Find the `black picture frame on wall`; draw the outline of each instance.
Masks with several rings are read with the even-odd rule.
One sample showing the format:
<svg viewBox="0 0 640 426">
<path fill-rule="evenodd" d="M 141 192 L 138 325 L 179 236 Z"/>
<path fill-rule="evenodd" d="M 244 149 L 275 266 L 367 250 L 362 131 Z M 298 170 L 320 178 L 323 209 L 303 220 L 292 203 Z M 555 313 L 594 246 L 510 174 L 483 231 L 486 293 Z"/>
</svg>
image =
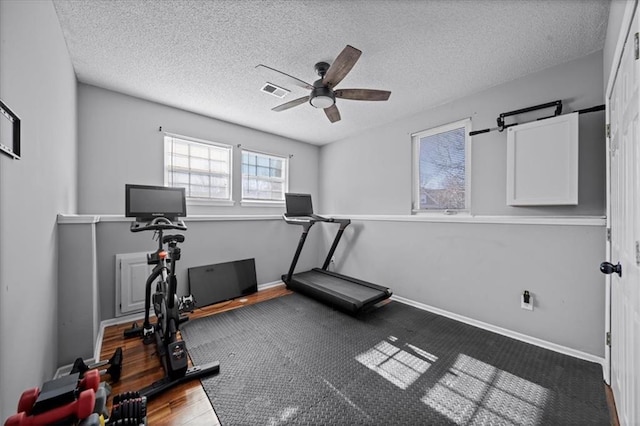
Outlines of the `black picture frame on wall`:
<svg viewBox="0 0 640 426">
<path fill-rule="evenodd" d="M 0 150 L 9 156 L 15 159 L 20 159 L 21 154 L 20 143 L 20 118 L 0 99 Z"/>
</svg>

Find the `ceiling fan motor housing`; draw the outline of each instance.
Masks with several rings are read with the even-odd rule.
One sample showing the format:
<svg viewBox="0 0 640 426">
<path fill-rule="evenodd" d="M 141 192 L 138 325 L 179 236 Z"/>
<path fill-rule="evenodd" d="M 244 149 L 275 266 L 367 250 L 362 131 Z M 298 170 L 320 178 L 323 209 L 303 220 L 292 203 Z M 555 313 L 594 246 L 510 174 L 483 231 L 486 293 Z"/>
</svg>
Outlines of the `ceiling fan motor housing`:
<svg viewBox="0 0 640 426">
<path fill-rule="evenodd" d="M 326 108 L 330 107 L 335 104 L 335 96 L 332 90 L 324 85 L 321 78 L 320 80 L 315 81 L 310 95 L 309 102 L 311 105 L 317 108 Z"/>
<path fill-rule="evenodd" d="M 328 70 L 330 66 L 327 62 L 317 62 L 314 67 L 316 72 L 321 78 L 322 79 Z"/>
</svg>

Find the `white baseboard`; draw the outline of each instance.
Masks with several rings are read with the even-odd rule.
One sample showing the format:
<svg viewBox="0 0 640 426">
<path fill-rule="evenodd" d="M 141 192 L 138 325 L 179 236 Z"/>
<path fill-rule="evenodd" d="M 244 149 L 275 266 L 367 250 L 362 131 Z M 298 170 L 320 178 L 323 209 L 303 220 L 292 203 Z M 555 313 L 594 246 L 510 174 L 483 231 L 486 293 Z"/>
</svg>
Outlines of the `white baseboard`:
<svg viewBox="0 0 640 426">
<path fill-rule="evenodd" d="M 58 368 L 55 373 L 53 379 L 56 379 L 69 374 L 73 368 L 73 364 L 67 364 L 69 365 L 65 365 Z M 94 358 L 90 358 L 83 361 L 88 365 L 95 363 L 95 359 Z"/>
<path fill-rule="evenodd" d="M 275 281 L 262 284 L 258 285 L 258 291 L 264 290 L 270 288 L 279 286 L 285 284 L 280 280 L 276 281 Z"/>
<path fill-rule="evenodd" d="M 447 311 L 399 296 L 393 295 L 391 299 L 399 302 L 461 322 L 527 343 L 563 354 L 599 364 L 603 367 L 603 377 L 604 375 L 604 367 L 605 359 L 588 353 L 533 337 L 477 320 Z"/>
</svg>

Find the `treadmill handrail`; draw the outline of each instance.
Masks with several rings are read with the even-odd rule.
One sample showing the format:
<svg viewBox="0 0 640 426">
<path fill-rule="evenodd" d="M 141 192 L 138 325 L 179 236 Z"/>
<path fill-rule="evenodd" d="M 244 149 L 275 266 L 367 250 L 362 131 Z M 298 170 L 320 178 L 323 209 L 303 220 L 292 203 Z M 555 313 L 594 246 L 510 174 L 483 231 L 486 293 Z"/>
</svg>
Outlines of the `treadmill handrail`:
<svg viewBox="0 0 640 426">
<path fill-rule="evenodd" d="M 310 228 L 317 222 L 336 223 L 340 225 L 338 231 L 326 258 L 322 268 L 323 270 L 327 270 L 331 259 L 341 238 L 345 228 L 351 223 L 351 219 L 328 218 L 314 214 L 306 216 L 289 216 L 284 212 L 283 218 L 287 224 L 298 225 L 303 226 L 303 231 L 297 248 L 288 272 L 286 276 L 286 283 L 288 283 L 293 275 L 307 236 Z"/>
<path fill-rule="evenodd" d="M 284 213 L 283 218 L 288 224 L 301 225 L 308 223 L 313 224 L 317 222 L 338 223 L 343 225 L 343 229 L 351 223 L 351 219 L 337 218 L 329 218 L 314 214 L 309 215 L 305 216 L 290 216 Z"/>
</svg>

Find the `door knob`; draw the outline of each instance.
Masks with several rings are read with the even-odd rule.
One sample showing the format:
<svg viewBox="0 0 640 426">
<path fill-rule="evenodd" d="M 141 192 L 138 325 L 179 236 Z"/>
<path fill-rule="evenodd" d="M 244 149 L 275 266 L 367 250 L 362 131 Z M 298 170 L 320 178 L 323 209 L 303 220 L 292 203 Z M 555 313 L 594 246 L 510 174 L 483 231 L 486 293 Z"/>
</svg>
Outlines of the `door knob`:
<svg viewBox="0 0 640 426">
<path fill-rule="evenodd" d="M 600 271 L 605 274 L 609 274 L 616 273 L 621 277 L 622 273 L 622 267 L 620 263 L 619 262 L 615 265 L 609 262 L 602 262 L 600 265 Z"/>
</svg>

